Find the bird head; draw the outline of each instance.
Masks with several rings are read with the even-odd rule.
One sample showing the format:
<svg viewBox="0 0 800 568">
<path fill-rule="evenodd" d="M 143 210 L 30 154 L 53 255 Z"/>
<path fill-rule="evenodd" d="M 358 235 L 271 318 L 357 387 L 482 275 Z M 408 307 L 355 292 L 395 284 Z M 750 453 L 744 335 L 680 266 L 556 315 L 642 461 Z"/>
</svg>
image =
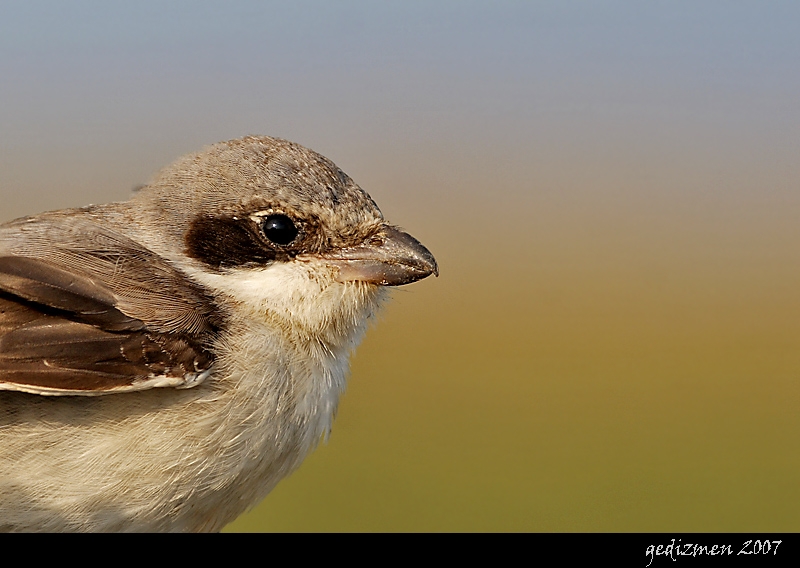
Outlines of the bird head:
<svg viewBox="0 0 800 568">
<path fill-rule="evenodd" d="M 385 287 L 406 284 L 439 272 L 436 262 L 429 250 L 404 231 L 387 223 L 373 199 L 330 160 L 300 145 L 272 137 L 251 136 L 210 146 L 201 152 L 185 156 L 168 167 L 129 201 L 137 216 L 139 239 L 203 284 L 280 321 L 313 334 L 344 332 L 371 316 L 385 294 Z"/>
</svg>

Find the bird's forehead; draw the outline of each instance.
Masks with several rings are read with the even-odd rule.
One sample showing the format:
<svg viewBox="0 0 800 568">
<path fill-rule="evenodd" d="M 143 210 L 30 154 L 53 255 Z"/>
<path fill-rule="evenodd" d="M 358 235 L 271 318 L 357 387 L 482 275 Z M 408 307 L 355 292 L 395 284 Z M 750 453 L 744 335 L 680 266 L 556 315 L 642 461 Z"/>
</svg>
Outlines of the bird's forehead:
<svg viewBox="0 0 800 568">
<path fill-rule="evenodd" d="M 252 136 L 211 146 L 202 152 L 185 158 L 163 172 L 156 184 L 170 186 L 179 185 L 188 192 L 187 197 L 193 201 L 193 205 L 207 215 L 234 215 L 274 209 L 327 220 L 334 217 L 341 222 L 356 224 L 383 218 L 380 210 L 368 194 L 357 185 L 340 169 L 328 159 L 302 146 L 278 139 Z"/>
</svg>

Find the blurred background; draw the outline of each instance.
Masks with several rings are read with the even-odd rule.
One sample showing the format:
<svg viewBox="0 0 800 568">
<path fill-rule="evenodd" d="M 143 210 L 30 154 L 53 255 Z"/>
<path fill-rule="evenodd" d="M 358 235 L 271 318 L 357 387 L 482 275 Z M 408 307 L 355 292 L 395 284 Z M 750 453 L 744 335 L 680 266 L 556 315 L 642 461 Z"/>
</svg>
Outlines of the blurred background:
<svg viewBox="0 0 800 568">
<path fill-rule="evenodd" d="M 332 159 L 373 196 L 389 220 L 404 227 L 434 251 L 442 275 L 399 290 L 352 360 L 352 376 L 330 439 L 260 505 L 227 528 L 236 531 L 799 531 L 800 392 L 800 3 L 785 1 L 566 2 L 170 1 L 125 3 L 32 1 L 0 3 L 0 221 L 51 209 L 126 199 L 132 189 L 177 157 L 211 143 L 248 134 L 268 134 L 300 142 Z"/>
</svg>

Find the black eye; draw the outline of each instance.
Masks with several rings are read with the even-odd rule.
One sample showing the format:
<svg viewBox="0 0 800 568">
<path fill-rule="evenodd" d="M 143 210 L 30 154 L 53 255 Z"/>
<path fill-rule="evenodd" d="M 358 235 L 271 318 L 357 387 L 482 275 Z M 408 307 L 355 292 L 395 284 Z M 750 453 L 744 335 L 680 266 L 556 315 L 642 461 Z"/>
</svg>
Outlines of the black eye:
<svg viewBox="0 0 800 568">
<path fill-rule="evenodd" d="M 298 230 L 291 219 L 287 215 L 275 214 L 265 218 L 262 224 L 262 233 L 272 242 L 279 245 L 286 245 L 291 243 L 298 236 Z"/>
</svg>

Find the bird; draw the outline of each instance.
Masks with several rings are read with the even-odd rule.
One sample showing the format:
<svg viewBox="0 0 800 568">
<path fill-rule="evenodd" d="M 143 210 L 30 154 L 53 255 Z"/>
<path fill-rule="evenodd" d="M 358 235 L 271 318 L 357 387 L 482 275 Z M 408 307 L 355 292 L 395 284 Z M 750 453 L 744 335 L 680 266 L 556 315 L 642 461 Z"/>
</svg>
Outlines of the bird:
<svg viewBox="0 0 800 568">
<path fill-rule="evenodd" d="M 73 532 L 216 532 L 259 502 L 328 435 L 349 371 L 349 357 L 389 296 L 389 289 L 440 273 L 433 254 L 404 230 L 387 222 L 373 199 L 329 159 L 294 142 L 266 136 L 248 136 L 218 143 L 176 160 L 125 201 L 43 213 L 0 224 L 0 531 Z"/>
</svg>

